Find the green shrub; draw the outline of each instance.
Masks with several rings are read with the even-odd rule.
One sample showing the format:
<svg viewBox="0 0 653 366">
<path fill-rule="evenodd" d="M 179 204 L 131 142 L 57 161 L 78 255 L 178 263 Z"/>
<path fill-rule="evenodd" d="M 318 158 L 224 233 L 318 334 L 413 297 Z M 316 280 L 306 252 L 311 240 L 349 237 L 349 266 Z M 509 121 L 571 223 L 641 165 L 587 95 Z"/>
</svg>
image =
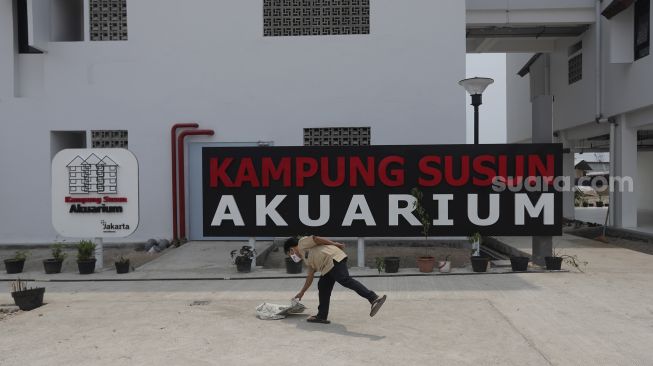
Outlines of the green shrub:
<svg viewBox="0 0 653 366">
<path fill-rule="evenodd" d="M 20 251 L 16 251 L 13 258 L 11 258 L 12 260 L 17 261 L 25 261 L 29 254 L 30 253 L 26 250 L 18 250 Z"/>
<path fill-rule="evenodd" d="M 63 261 L 67 255 L 63 250 L 63 245 L 58 243 L 51 246 L 51 248 L 52 258 L 56 260 L 57 261 Z"/>
<path fill-rule="evenodd" d="M 77 246 L 78 253 L 77 256 L 77 260 L 80 261 L 90 260 L 90 259 L 94 258 L 94 253 L 96 246 L 92 241 L 84 240 L 82 242 L 81 240 Z"/>
</svg>

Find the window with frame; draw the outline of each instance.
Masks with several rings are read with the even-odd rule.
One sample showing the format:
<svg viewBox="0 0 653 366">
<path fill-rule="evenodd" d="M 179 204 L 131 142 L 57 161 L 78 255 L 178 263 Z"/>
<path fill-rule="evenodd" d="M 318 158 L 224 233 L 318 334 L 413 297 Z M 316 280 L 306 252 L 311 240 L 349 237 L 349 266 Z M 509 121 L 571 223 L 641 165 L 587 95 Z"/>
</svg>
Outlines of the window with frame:
<svg viewBox="0 0 653 366">
<path fill-rule="evenodd" d="M 582 41 L 580 41 L 569 47 L 568 52 L 568 84 L 570 85 L 579 81 L 582 80 L 583 74 L 583 68 L 582 45 Z"/>
<path fill-rule="evenodd" d="M 263 0 L 264 37 L 285 36 L 307 36 L 332 35 L 370 34 L 370 0 Z"/>
<path fill-rule="evenodd" d="M 650 0 L 637 0 L 635 4 L 635 18 L 634 25 L 635 39 L 634 51 L 635 61 L 649 55 L 650 43 Z"/>
<path fill-rule="evenodd" d="M 127 14 L 127 7 L 126 0 L 90 0 L 90 41 L 124 41 L 128 40 Z"/>
<path fill-rule="evenodd" d="M 371 127 L 331 127 L 327 128 L 304 128 L 304 146 L 369 146 L 371 143 Z"/>
<path fill-rule="evenodd" d="M 92 130 L 91 133 L 91 143 L 93 148 L 121 148 L 128 149 L 128 130 Z"/>
</svg>

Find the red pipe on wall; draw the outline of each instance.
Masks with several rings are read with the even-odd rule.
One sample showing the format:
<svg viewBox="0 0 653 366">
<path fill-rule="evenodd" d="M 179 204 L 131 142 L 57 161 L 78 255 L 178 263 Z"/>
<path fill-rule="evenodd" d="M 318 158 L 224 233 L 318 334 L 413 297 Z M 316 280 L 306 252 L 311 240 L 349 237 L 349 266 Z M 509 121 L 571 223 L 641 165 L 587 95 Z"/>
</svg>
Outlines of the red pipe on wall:
<svg viewBox="0 0 653 366">
<path fill-rule="evenodd" d="M 210 136 L 214 136 L 214 130 L 201 129 L 199 130 L 192 130 L 182 131 L 178 137 L 177 145 L 178 147 L 178 161 L 179 167 L 178 171 L 179 195 L 179 236 L 182 240 L 186 238 L 186 228 L 185 199 L 185 169 L 184 146 L 184 138 L 187 136 L 195 136 L 199 135 Z"/>
<path fill-rule="evenodd" d="M 177 123 L 172 126 L 171 131 L 171 138 L 172 164 L 171 168 L 172 174 L 172 207 L 173 229 L 173 235 L 172 240 L 175 241 L 179 238 L 178 233 L 178 227 L 177 218 L 178 212 L 177 203 L 178 205 L 177 196 L 178 198 L 177 191 L 177 130 L 181 128 L 196 128 L 200 126 L 196 123 Z"/>
</svg>

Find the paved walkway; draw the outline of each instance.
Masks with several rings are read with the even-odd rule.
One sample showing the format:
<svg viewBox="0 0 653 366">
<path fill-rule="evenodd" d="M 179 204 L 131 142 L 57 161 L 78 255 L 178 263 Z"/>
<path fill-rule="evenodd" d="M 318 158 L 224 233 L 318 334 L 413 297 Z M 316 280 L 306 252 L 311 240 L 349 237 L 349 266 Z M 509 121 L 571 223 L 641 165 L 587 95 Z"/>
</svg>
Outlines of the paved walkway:
<svg viewBox="0 0 653 366">
<path fill-rule="evenodd" d="M 354 293 L 337 286 L 332 301 L 331 325 L 306 324 L 303 314 L 279 321 L 262 321 L 254 318 L 254 308 L 263 301 L 284 303 L 296 293 L 304 280 L 297 278 L 242 281 L 183 281 L 46 283 L 46 306 L 30 312 L 19 313 L 1 321 L 0 365 L 160 365 L 304 365 L 308 363 L 319 365 L 410 365 L 423 364 L 458 365 L 653 365 L 653 269 L 652 256 L 580 238 L 565 236 L 555 240 L 556 246 L 589 262 L 585 274 L 574 272 L 468 276 L 382 277 L 362 278 L 362 282 L 375 291 L 388 294 L 389 300 L 375 318 L 369 318 L 367 304 Z M 313 314 L 317 306 L 315 284 L 303 300 Z M 531 241 L 524 238 L 509 238 L 512 244 L 529 251 Z M 0 296 L 0 303 L 11 303 L 10 295 L 4 291 Z M 203 305 L 191 306 L 197 300 Z"/>
</svg>

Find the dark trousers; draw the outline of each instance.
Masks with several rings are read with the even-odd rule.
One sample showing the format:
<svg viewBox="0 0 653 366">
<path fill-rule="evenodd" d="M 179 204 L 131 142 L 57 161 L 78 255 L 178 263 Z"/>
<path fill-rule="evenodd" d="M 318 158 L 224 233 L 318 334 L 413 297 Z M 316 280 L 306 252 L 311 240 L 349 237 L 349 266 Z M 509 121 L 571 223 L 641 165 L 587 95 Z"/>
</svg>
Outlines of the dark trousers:
<svg viewBox="0 0 653 366">
<path fill-rule="evenodd" d="M 318 282 L 319 300 L 318 312 L 317 317 L 321 319 L 327 319 L 329 311 L 330 299 L 334 284 L 337 282 L 344 287 L 348 288 L 356 292 L 357 294 L 366 299 L 371 303 L 378 297 L 374 292 L 369 290 L 359 282 L 351 277 L 350 277 L 347 266 L 347 257 L 340 262 L 334 261 L 334 266 L 328 273 L 321 275 L 321 276 Z"/>
</svg>

